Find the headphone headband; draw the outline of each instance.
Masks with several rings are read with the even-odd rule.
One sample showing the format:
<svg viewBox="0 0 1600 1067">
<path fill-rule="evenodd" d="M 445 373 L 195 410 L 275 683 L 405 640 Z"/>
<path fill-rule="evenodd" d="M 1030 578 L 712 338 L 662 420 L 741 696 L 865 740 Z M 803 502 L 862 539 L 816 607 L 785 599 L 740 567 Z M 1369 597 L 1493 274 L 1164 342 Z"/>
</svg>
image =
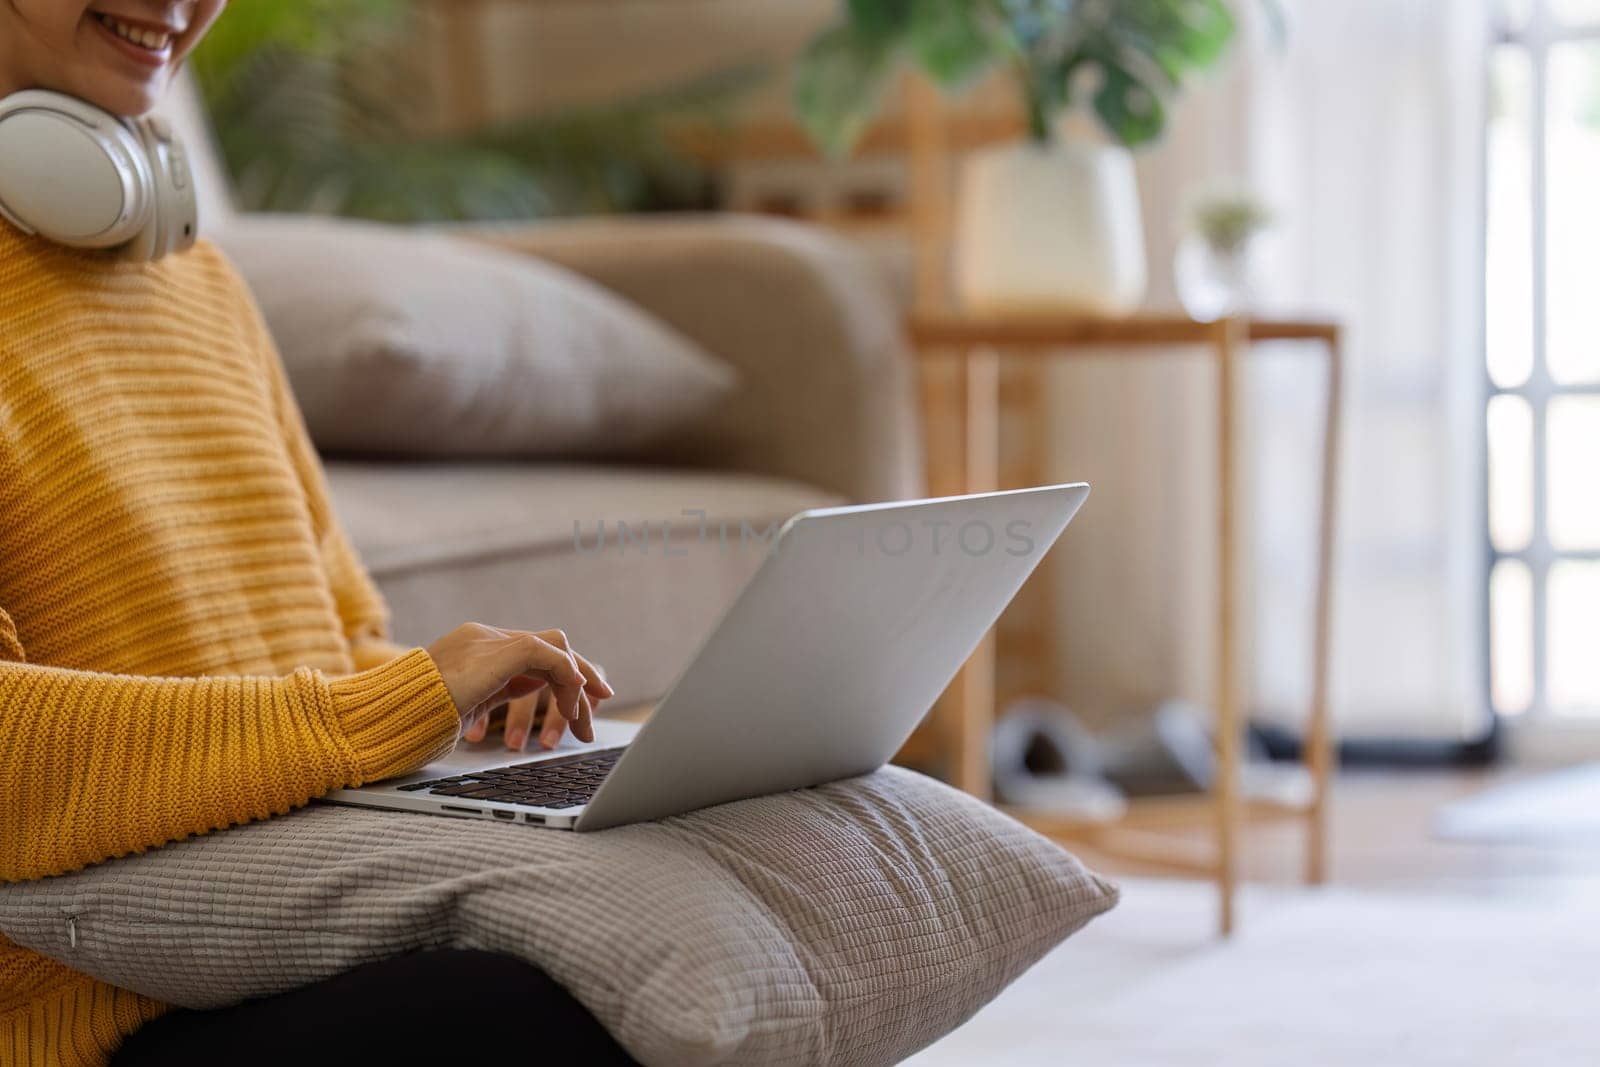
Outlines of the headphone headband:
<svg viewBox="0 0 1600 1067">
<path fill-rule="evenodd" d="M 192 246 L 198 231 L 196 197 L 186 152 L 171 128 L 161 118 L 121 119 L 73 97 L 44 90 L 24 90 L 0 100 L 0 215 L 23 230 L 71 247 L 120 250 L 129 259 L 146 262 Z"/>
</svg>

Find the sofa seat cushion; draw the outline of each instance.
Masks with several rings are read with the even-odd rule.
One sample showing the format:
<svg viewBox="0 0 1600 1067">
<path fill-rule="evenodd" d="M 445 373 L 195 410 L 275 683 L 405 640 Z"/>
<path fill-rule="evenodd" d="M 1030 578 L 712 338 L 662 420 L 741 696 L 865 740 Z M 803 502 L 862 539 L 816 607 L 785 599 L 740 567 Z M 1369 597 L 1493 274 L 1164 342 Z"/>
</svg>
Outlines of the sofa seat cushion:
<svg viewBox="0 0 1600 1067">
<path fill-rule="evenodd" d="M 647 702 L 661 696 L 755 568 L 782 522 L 803 509 L 840 504 L 839 498 L 798 483 L 758 476 L 701 471 L 580 465 L 375 463 L 331 461 L 326 466 L 334 500 L 348 534 L 391 606 L 396 640 L 425 645 L 466 620 L 522 629 L 562 628 L 583 652 L 604 665 L 621 703 Z"/>
<path fill-rule="evenodd" d="M 0 934 L 102 980 L 185 1007 L 211 1008 L 300 986 L 406 950 L 445 946 L 503 951 L 540 966 L 584 1005 L 646 1067 L 710 1065 L 892 1065 L 957 1026 L 1051 948 L 1116 902 L 1116 890 L 1057 845 L 971 797 L 904 769 L 886 768 L 867 776 L 591 834 L 402 813 L 319 806 L 44 880 L 0 887 Z M 484 1010 L 516 1010 L 485 990 Z M 471 1020 L 440 1019 L 470 1037 Z M 538 1062 L 538 1034 L 530 1034 L 530 1062 Z"/>
</svg>

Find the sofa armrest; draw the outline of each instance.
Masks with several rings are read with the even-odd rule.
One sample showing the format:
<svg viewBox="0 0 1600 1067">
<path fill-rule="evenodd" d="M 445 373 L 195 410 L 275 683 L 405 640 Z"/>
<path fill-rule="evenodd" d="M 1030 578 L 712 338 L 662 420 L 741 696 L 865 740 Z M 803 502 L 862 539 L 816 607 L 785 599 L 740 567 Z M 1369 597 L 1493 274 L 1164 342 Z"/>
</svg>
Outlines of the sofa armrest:
<svg viewBox="0 0 1600 1067">
<path fill-rule="evenodd" d="M 873 269 L 843 241 L 815 228 L 780 221 L 737 216 L 689 216 L 672 218 L 586 219 L 524 225 L 465 228 L 457 234 L 533 255 L 582 274 L 649 311 L 737 369 L 741 378 L 734 396 L 684 440 L 672 459 L 709 466 L 753 471 L 802 481 L 858 501 L 900 499 L 920 494 L 922 482 L 910 361 L 896 308 Z"/>
</svg>

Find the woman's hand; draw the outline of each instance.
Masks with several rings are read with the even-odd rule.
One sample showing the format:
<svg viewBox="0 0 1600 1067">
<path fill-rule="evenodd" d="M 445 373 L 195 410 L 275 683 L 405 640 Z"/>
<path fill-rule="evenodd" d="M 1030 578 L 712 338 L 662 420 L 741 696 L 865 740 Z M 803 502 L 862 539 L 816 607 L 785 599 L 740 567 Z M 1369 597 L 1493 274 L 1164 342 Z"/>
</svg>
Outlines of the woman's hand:
<svg viewBox="0 0 1600 1067">
<path fill-rule="evenodd" d="M 510 700 L 504 707 L 504 714 L 498 714 L 498 710 L 479 716 L 467 727 L 462 736 L 464 740 L 476 743 L 495 733 L 503 733 L 505 747 L 521 753 L 536 737 L 540 746 L 546 749 L 555 748 L 567 728 L 567 722 L 556 710 L 548 689 L 542 689 L 526 696 Z M 592 710 L 598 710 L 599 702 L 591 700 Z"/>
<path fill-rule="evenodd" d="M 474 741 L 485 735 L 488 714 L 503 703 L 514 702 L 519 706 L 517 748 L 524 747 L 538 701 L 529 699 L 548 687 L 554 714 L 546 713 L 541 743 L 552 748 L 568 724 L 579 741 L 593 741 L 592 714 L 599 702 L 614 695 L 599 668 L 573 650 L 561 630 L 530 632 L 500 629 L 470 622 L 439 639 L 428 649 L 457 707 L 465 734 Z M 508 715 L 507 741 L 512 742 L 512 721 Z"/>
</svg>

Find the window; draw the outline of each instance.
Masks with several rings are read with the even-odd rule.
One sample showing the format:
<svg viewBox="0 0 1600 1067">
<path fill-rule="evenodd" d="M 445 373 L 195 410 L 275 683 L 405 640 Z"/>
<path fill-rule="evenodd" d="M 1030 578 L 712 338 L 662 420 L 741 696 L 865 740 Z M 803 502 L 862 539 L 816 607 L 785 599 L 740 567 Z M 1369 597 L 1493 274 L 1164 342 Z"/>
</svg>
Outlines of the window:
<svg viewBox="0 0 1600 1067">
<path fill-rule="evenodd" d="M 1589 717 L 1600 725 L 1600 0 L 1501 0 L 1501 25 L 1489 59 L 1485 341 L 1489 397 L 1486 408 L 1490 691 L 1495 710 L 1506 715 Z"/>
</svg>

